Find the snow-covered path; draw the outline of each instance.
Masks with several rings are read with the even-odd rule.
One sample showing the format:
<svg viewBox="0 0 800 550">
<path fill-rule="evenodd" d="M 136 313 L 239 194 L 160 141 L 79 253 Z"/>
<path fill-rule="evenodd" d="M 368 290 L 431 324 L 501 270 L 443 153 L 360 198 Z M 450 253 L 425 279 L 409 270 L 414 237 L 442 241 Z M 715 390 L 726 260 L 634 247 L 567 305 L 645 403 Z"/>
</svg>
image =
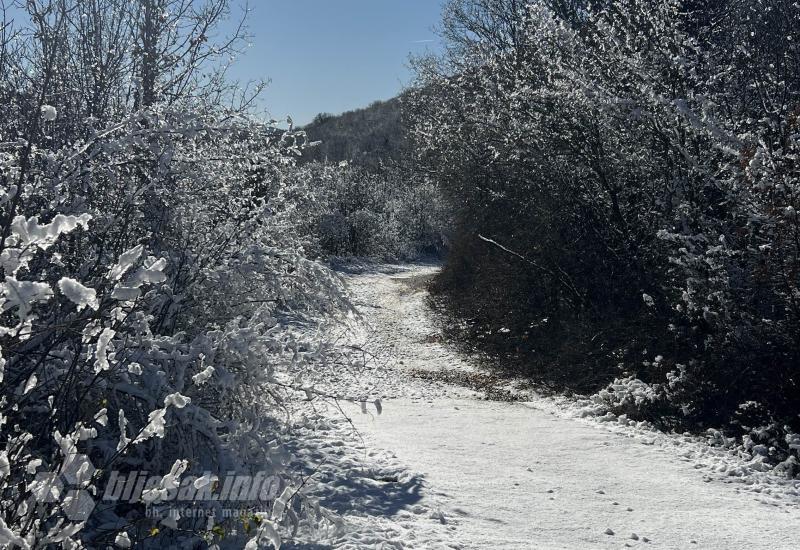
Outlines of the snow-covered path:
<svg viewBox="0 0 800 550">
<path fill-rule="evenodd" d="M 797 548 L 800 519 L 797 509 L 769 507 L 717 483 L 707 482 L 687 465 L 649 447 L 616 434 L 549 415 L 528 405 L 453 399 L 440 403 L 419 403 L 404 400 L 387 403 L 385 417 L 358 423 L 376 446 L 394 450 L 398 459 L 423 475 L 428 487 L 449 497 L 443 510 L 444 517 L 457 519 L 456 539 L 471 548 L 531 548 L 540 549 L 615 548 L 643 545 L 646 537 L 654 548 Z"/>
<path fill-rule="evenodd" d="M 403 485 L 413 480 L 414 498 L 404 502 L 407 495 L 385 492 L 386 498 L 398 498 L 398 506 L 386 506 L 372 516 L 364 507 L 357 514 L 361 531 L 368 531 L 371 522 L 393 536 L 385 538 L 385 547 L 426 548 L 431 547 L 565 549 L 643 548 L 796 549 L 800 535 L 800 484 L 764 476 L 731 476 L 739 467 L 738 460 L 683 436 L 659 435 L 623 426 L 580 419 L 553 400 L 533 397 L 527 402 L 488 401 L 472 390 L 439 384 L 411 376 L 411 372 L 421 370 L 475 373 L 479 369 L 439 340 L 420 280 L 435 271 L 433 267 L 418 266 L 348 275 L 348 281 L 366 321 L 358 343 L 385 362 L 370 371 L 365 384 L 376 384 L 383 391 L 383 415 L 361 414 L 358 408 L 348 409 L 363 438 L 370 460 L 390 460 Z M 376 547 L 378 538 L 348 539 L 348 546 Z"/>
</svg>

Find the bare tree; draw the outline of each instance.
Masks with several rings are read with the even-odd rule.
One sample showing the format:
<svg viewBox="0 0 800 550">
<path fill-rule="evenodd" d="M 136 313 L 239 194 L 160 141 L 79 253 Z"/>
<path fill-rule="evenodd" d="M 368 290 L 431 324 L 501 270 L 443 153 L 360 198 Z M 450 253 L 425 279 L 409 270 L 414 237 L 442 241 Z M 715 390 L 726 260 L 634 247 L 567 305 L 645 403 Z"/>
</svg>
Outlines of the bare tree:
<svg viewBox="0 0 800 550">
<path fill-rule="evenodd" d="M 246 37 L 244 22 L 247 8 L 228 36 L 217 37 L 213 36 L 220 24 L 231 16 L 231 0 L 207 0 L 203 2 L 188 0 L 140 0 L 132 5 L 129 15 L 135 26 L 135 71 L 140 83 L 134 106 L 149 106 L 158 101 L 171 103 L 189 94 L 219 94 L 222 80 L 212 75 L 204 80 L 200 73 L 202 69 L 211 73 L 226 70 L 226 65 L 210 67 L 212 62 L 235 56 L 244 45 Z"/>
</svg>

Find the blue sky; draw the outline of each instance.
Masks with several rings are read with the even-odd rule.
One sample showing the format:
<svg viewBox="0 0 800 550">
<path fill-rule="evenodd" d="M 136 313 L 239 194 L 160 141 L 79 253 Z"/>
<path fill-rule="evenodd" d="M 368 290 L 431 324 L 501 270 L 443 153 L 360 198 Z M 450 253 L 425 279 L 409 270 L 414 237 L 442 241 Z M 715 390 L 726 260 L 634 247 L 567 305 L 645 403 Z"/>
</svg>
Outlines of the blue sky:
<svg viewBox="0 0 800 550">
<path fill-rule="evenodd" d="M 261 106 L 277 119 L 291 115 L 297 124 L 306 124 L 319 112 L 337 113 L 368 105 L 372 101 L 394 97 L 411 78 L 407 65 L 409 54 L 439 49 L 439 41 L 431 29 L 438 24 L 441 7 L 441 0 L 250 0 L 251 12 L 249 22 L 252 44 L 233 69 L 233 76 L 242 80 L 270 79 L 271 83 L 261 99 Z"/>
</svg>

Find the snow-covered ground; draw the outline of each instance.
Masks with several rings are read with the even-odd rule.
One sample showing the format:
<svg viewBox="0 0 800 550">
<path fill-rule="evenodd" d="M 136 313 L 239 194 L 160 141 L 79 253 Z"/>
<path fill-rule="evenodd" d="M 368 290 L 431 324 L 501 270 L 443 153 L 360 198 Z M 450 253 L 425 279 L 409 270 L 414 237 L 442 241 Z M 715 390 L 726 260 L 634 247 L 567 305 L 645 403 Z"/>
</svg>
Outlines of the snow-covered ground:
<svg viewBox="0 0 800 550">
<path fill-rule="evenodd" d="M 480 392 L 411 375 L 423 371 L 480 374 L 480 368 L 442 342 L 425 299 L 424 279 L 434 273 L 435 266 L 391 266 L 346 275 L 362 318 L 345 344 L 364 351 L 368 366 L 358 373 L 343 373 L 316 387 L 335 393 L 372 392 L 382 399 L 382 415 L 371 405 L 365 415 L 357 405 L 341 405 L 353 424 L 332 404 L 306 429 L 306 445 L 301 452 L 309 463 L 321 463 L 315 475 L 321 502 L 341 515 L 346 526 L 326 541 L 343 548 L 482 548 L 580 549 L 633 548 L 796 549 L 800 524 L 800 482 L 780 479 L 728 451 L 713 449 L 697 438 L 656 432 L 622 419 L 611 422 L 581 417 L 581 403 L 529 395 L 521 402 L 488 401 Z"/>
</svg>

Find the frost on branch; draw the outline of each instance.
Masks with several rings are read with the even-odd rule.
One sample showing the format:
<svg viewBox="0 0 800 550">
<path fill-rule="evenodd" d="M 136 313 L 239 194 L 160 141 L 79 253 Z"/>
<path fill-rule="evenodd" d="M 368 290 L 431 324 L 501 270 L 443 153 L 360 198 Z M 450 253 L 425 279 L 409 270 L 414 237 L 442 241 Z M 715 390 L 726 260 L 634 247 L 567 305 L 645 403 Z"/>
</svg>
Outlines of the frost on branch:
<svg viewBox="0 0 800 550">
<path fill-rule="evenodd" d="M 253 454 L 248 450 L 255 441 L 261 449 L 276 449 L 276 434 L 265 427 L 264 418 L 284 418 L 277 408 L 280 392 L 269 389 L 273 374 L 319 358 L 297 355 L 298 337 L 281 319 L 304 317 L 309 326 L 344 302 L 340 283 L 323 266 L 304 258 L 286 219 L 271 219 L 264 198 L 255 195 L 248 182 L 251 159 L 284 167 L 283 152 L 250 121 L 229 127 L 210 116 L 177 111 L 165 114 L 150 113 L 146 132 L 136 117 L 121 120 L 105 137 L 42 155 L 41 179 L 31 179 L 41 196 L 69 212 L 84 210 L 92 214 L 63 214 L 43 208 L 11 217 L 1 260 L 0 306 L 4 315 L 0 336 L 0 383 L 9 399 L 2 425 L 37 426 L 50 435 L 42 440 L 23 430 L 9 440 L 2 456 L 26 454 L 32 459 L 0 464 L 3 486 L 20 515 L 9 526 L 8 541 L 20 536 L 34 514 L 52 514 L 61 518 L 65 528 L 53 534 L 31 531 L 23 536 L 91 542 L 97 523 L 73 523 L 49 497 L 44 509 L 19 506 L 32 492 L 49 490 L 32 478 L 73 471 L 87 490 L 102 492 L 109 470 L 134 471 L 146 461 L 151 472 L 162 476 L 162 483 L 147 495 L 157 501 L 185 474 L 212 478 L 233 471 L 248 473 L 275 468 L 269 450 Z M 184 519 L 171 525 L 189 540 L 198 540 L 201 527 Z M 81 188 L 96 177 L 96 192 L 69 200 L 64 190 Z M 159 158 L 182 158 L 181 162 L 152 165 L 151 152 L 160 151 Z M 130 175 L 131 164 L 153 172 L 148 179 Z M 87 461 L 110 466 L 91 475 Z M 120 541 L 136 544 L 132 529 Z M 220 211 L 238 213 L 234 216 L 219 216 Z M 127 524 L 122 515 L 113 520 Z"/>
<path fill-rule="evenodd" d="M 87 307 L 96 311 L 99 307 L 96 292 L 95 290 L 84 286 L 76 280 L 66 277 L 59 281 L 58 286 L 62 293 L 72 302 L 76 305 L 79 311 Z"/>
<path fill-rule="evenodd" d="M 3 75 L 0 162 L 0 379 L 3 401 L 0 414 L 0 542 L 26 547 L 138 547 L 144 542 L 191 547 L 208 543 L 209 525 L 186 518 L 162 526 L 135 503 L 110 503 L 94 510 L 88 518 L 71 518 L 48 479 L 69 473 L 89 495 L 101 495 L 111 475 L 147 470 L 161 480 L 158 490 L 169 488 L 187 476 L 220 477 L 228 474 L 276 473 L 282 466 L 286 401 L 294 395 L 275 384 L 275 376 L 291 369 L 307 369 L 325 355 L 299 352 L 298 348 L 326 350 L 318 323 L 347 305 L 342 284 L 326 267 L 305 255 L 306 237 L 293 229 L 301 225 L 299 185 L 284 177 L 293 167 L 303 140 L 299 134 L 278 134 L 221 98 L 236 93 L 225 83 L 198 78 L 200 68 L 157 59 L 158 70 L 144 78 L 136 26 L 123 24 L 133 15 L 119 3 L 90 4 L 70 0 L 22 3 L 20 21 L 37 21 L 41 28 L 25 30 L 26 41 L 0 62 Z M 211 59 L 225 50 L 185 37 L 187 10 L 151 10 L 162 15 L 174 51 L 189 47 L 186 59 Z M 87 29 L 72 18 L 89 13 L 121 62 L 107 64 L 100 75 Z M 227 9 L 189 10 L 211 28 Z M 242 533 L 242 519 L 229 518 L 217 530 Z M 326 526 L 310 512 L 306 527 Z M 33 506 L 27 505 L 36 494 L 43 498 Z"/>
</svg>

